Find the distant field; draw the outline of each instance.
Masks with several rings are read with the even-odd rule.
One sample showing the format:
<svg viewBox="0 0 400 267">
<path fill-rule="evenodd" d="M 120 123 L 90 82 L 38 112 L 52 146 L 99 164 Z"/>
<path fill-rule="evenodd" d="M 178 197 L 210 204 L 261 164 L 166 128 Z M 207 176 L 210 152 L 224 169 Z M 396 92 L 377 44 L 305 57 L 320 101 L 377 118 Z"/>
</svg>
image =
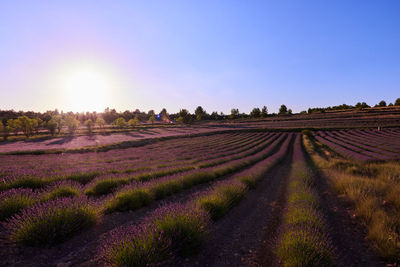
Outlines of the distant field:
<svg viewBox="0 0 400 267">
<path fill-rule="evenodd" d="M 78 135 L 57 137 L 40 139 L 41 138 L 4 142 L 0 143 L 0 153 L 23 151 L 52 150 L 62 150 L 87 147 L 100 146 L 146 139 L 153 139 L 175 136 L 206 133 L 219 131 L 230 130 L 231 128 L 216 125 L 215 127 L 210 126 L 184 127 L 161 127 L 143 128 L 127 131 L 128 130 L 108 134 Z M 238 127 L 244 129 L 244 127 Z"/>
<path fill-rule="evenodd" d="M 59 264 L 93 266 L 144 266 L 154 264 L 184 266 L 243 266 L 330 266 L 384 265 L 400 261 L 400 164 L 400 128 L 332 130 L 315 129 L 302 131 L 298 129 L 277 131 L 254 127 L 254 122 L 247 122 L 248 129 L 241 127 L 214 127 L 205 125 L 108 135 L 80 136 L 66 140 L 59 138 L 31 142 L 27 140 L 0 144 L 0 152 L 68 148 L 105 145 L 141 139 L 176 136 L 135 146 L 128 142 L 126 147 L 111 146 L 105 151 L 87 150 L 74 153 L 0 155 L 0 255 L 3 265 L 55 266 Z"/>
</svg>

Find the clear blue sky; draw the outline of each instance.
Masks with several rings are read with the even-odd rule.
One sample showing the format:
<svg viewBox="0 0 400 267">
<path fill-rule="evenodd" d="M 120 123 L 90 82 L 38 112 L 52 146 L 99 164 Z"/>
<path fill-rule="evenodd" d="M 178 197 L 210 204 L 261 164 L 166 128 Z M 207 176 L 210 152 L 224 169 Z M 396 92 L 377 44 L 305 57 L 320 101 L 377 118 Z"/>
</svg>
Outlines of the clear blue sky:
<svg viewBox="0 0 400 267">
<path fill-rule="evenodd" d="M 218 111 L 229 113 L 231 108 L 238 108 L 242 112 L 248 112 L 254 107 L 267 106 L 270 112 L 276 112 L 282 103 L 297 112 L 312 107 L 355 103 L 362 100 L 373 106 L 382 99 L 390 103 L 400 96 L 400 1 L 347 1 L 320 0 L 270 1 L 189 1 L 83 1 L 36 1 L 1 0 L 0 5 L 0 109 L 30 110 L 43 111 L 56 108 L 60 110 L 83 109 L 101 109 L 106 106 L 120 110 L 161 110 L 164 106 L 170 113 L 185 108 L 192 112 L 199 105 L 209 112 Z M 85 68 L 105 78 L 92 78 L 92 84 L 106 83 L 108 92 L 92 98 L 93 88 L 85 92 L 80 86 L 88 78 L 78 79 L 78 91 L 69 89 L 65 82 Z M 71 95 L 78 100 L 72 104 Z M 93 104 L 97 99 L 101 106 Z"/>
</svg>

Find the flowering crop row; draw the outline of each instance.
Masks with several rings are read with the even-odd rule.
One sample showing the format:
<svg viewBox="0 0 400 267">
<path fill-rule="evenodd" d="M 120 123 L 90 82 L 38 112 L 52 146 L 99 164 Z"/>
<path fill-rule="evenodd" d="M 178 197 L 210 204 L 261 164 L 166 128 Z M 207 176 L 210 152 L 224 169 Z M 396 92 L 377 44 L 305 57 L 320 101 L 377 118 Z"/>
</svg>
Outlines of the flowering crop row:
<svg viewBox="0 0 400 267">
<path fill-rule="evenodd" d="M 210 218 L 215 220 L 221 217 L 240 201 L 249 188 L 248 183 L 239 178 L 244 176 L 236 176 L 227 182 L 223 182 L 190 203 L 185 205 L 175 205 L 161 207 L 152 214 L 147 221 L 138 226 L 131 226 L 127 228 L 120 228 L 114 232 L 111 238 L 102 244 L 103 257 L 108 264 L 120 266 L 138 266 L 161 265 L 170 264 L 175 257 L 189 255 L 198 249 L 206 237 L 210 226 Z M 255 181 L 260 180 L 270 168 L 276 164 L 286 155 L 291 138 L 286 138 L 279 151 L 273 156 L 259 162 L 256 169 L 251 168 L 246 176 Z"/>
<path fill-rule="evenodd" d="M 314 181 L 313 175 L 307 167 L 304 154 L 301 145 L 301 136 L 297 135 L 294 145 L 292 170 L 289 179 L 289 186 L 286 211 L 284 212 L 282 225 L 276 251 L 278 257 L 285 266 L 330 266 L 333 261 L 333 245 L 326 233 L 326 226 L 319 208 L 319 202 L 318 195 L 313 187 Z"/>
</svg>

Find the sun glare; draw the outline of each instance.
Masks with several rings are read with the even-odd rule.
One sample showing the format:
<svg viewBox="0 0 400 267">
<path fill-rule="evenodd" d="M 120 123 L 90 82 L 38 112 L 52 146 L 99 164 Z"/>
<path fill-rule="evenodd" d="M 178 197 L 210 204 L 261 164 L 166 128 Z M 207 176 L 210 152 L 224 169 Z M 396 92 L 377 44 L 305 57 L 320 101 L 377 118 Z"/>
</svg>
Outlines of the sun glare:
<svg viewBox="0 0 400 267">
<path fill-rule="evenodd" d="M 107 73 L 98 69 L 91 67 L 78 67 L 65 72 L 62 81 L 62 86 L 65 104 L 73 111 L 102 111 L 107 105 L 113 89 L 112 81 Z"/>
</svg>

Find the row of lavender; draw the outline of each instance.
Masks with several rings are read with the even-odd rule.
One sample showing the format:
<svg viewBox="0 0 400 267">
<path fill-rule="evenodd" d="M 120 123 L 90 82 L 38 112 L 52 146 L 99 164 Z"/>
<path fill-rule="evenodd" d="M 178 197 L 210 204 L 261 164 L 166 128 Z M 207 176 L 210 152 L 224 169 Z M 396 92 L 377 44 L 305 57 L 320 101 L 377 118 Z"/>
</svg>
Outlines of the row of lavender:
<svg viewBox="0 0 400 267">
<path fill-rule="evenodd" d="M 396 160 L 400 159 L 400 134 L 399 129 L 392 129 L 390 130 L 384 130 L 380 131 L 374 130 L 360 130 L 338 131 L 317 131 L 315 134 L 315 138 L 322 143 L 330 147 L 331 149 L 348 158 L 361 161 L 388 160 Z"/>
<path fill-rule="evenodd" d="M 280 228 L 276 251 L 278 257 L 284 266 L 332 266 L 334 259 L 334 251 L 332 243 L 327 233 L 327 227 L 323 216 L 320 210 L 318 194 L 315 189 L 315 178 L 313 173 L 307 165 L 306 159 L 301 144 L 301 137 L 299 134 L 294 142 L 292 167 L 289 179 L 288 192 L 286 208 L 284 212 L 282 223 Z"/>
</svg>

